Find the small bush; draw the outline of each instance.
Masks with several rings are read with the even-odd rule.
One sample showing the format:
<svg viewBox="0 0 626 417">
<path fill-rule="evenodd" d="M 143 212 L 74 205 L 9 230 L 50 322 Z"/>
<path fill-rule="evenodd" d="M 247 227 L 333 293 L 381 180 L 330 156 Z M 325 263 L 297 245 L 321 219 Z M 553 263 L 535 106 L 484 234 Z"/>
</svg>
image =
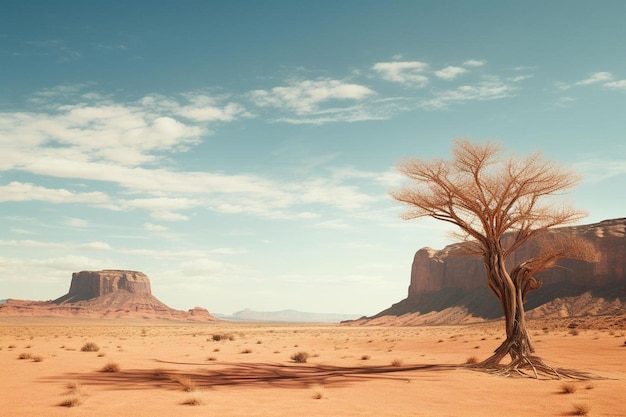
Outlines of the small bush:
<svg viewBox="0 0 626 417">
<path fill-rule="evenodd" d="M 81 351 L 86 352 L 96 352 L 100 349 L 98 345 L 93 342 L 87 342 L 81 347 Z"/>
<path fill-rule="evenodd" d="M 591 408 L 588 404 L 584 403 L 577 403 L 573 405 L 574 408 L 573 415 L 580 416 L 587 416 Z"/>
<path fill-rule="evenodd" d="M 292 360 L 297 363 L 306 363 L 308 359 L 310 356 L 308 352 L 304 352 L 302 351 L 294 354 L 290 357 L 291 359 Z"/>
<path fill-rule="evenodd" d="M 472 365 L 478 364 L 479 362 L 478 358 L 474 356 L 472 356 L 468 358 L 467 359 L 465 363 L 465 364 Z"/>
<path fill-rule="evenodd" d="M 320 391 L 318 391 L 314 393 L 312 397 L 314 399 L 322 399 L 324 396 L 322 392 Z"/>
<path fill-rule="evenodd" d="M 391 363 L 392 366 L 397 367 L 401 367 L 403 365 L 403 361 L 400 359 L 395 358 Z"/>
<path fill-rule="evenodd" d="M 68 407 L 74 407 L 79 405 L 83 403 L 82 397 L 74 395 L 75 396 L 70 396 L 64 399 L 63 401 L 58 404 L 59 406 Z"/>
<path fill-rule="evenodd" d="M 561 393 L 566 394 L 572 394 L 576 392 L 578 388 L 575 384 L 567 382 L 566 382 L 562 384 L 561 385 Z"/>
<path fill-rule="evenodd" d="M 362 355 L 361 358 L 361 360 L 369 360 L 371 358 L 370 355 Z"/>
<path fill-rule="evenodd" d="M 18 359 L 23 360 L 32 359 L 33 355 L 30 353 L 21 353 L 18 357 Z"/>
<path fill-rule="evenodd" d="M 199 392 L 195 392 L 181 404 L 185 405 L 196 406 L 202 405 L 205 403 L 204 402 Z"/>
<path fill-rule="evenodd" d="M 103 368 L 101 368 L 101 372 L 115 373 L 120 371 L 121 368 L 120 368 L 119 364 L 118 364 L 114 362 L 109 362 L 105 364 Z"/>
<path fill-rule="evenodd" d="M 44 360 L 43 356 L 39 355 L 35 355 L 31 357 L 34 362 L 42 362 Z"/>
<path fill-rule="evenodd" d="M 243 350 L 240 352 L 243 354 L 249 354 L 253 352 L 252 349 L 247 348 Z"/>
<path fill-rule="evenodd" d="M 218 333 L 212 335 L 212 339 L 215 341 L 219 341 L 226 340 L 233 341 L 234 339 L 234 335 L 225 333 Z"/>
<path fill-rule="evenodd" d="M 579 335 L 579 330 L 575 328 L 573 328 L 569 330 L 569 334 L 573 336 L 575 336 Z"/>
</svg>

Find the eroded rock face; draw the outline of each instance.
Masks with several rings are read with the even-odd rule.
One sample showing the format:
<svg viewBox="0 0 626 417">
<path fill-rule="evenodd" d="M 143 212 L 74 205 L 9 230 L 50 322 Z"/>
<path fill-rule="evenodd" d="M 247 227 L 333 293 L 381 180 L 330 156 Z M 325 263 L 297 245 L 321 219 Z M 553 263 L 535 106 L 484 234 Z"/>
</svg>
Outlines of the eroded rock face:
<svg viewBox="0 0 626 417">
<path fill-rule="evenodd" d="M 83 271 L 73 273 L 69 292 L 66 296 L 62 297 L 65 302 L 70 301 L 74 302 L 86 300 L 118 291 L 126 291 L 132 294 L 151 296 L 151 291 L 150 282 L 147 276 L 141 272 L 122 270 L 104 270 L 102 271 Z"/>
<path fill-rule="evenodd" d="M 177 320 L 210 321 L 216 320 L 207 310 L 200 307 L 187 311 L 183 311 L 172 309 L 152 295 L 149 277 L 140 272 L 124 270 L 105 270 L 101 271 L 84 271 L 73 273 L 69 293 L 53 301 L 34 301 L 10 300 L 0 305 L 0 316 L 42 316 L 67 317 L 122 318 L 152 318 Z"/>
<path fill-rule="evenodd" d="M 465 255 L 462 243 L 450 245 L 441 250 L 426 248 L 420 249 L 415 255 L 412 266 L 411 279 L 407 298 L 375 316 L 390 315 L 399 315 L 416 312 L 423 314 L 458 306 L 465 308 L 469 315 L 488 318 L 495 318 L 501 316 L 501 310 L 494 295 L 487 288 L 485 268 L 481 258 L 475 255 Z M 593 296 L 608 299 L 626 299 L 626 218 L 619 218 L 588 225 L 567 227 L 555 229 L 549 233 L 583 236 L 596 247 L 598 258 L 596 263 L 589 263 L 572 259 L 563 259 L 558 262 L 558 266 L 539 274 L 535 277 L 543 281 L 543 287 L 530 294 L 526 307 L 528 310 L 550 302 L 558 297 L 578 296 L 588 292 Z M 536 254 L 537 247 L 531 244 L 522 247 L 511 256 L 510 267 L 530 258 Z"/>
</svg>

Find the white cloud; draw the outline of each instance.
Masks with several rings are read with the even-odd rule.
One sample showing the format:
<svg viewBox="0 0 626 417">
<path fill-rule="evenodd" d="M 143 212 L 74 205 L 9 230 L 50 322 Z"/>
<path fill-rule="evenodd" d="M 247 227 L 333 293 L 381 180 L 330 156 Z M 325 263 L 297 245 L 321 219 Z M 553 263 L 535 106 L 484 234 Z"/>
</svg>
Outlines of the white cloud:
<svg viewBox="0 0 626 417">
<path fill-rule="evenodd" d="M 150 216 L 155 219 L 167 221 L 185 221 L 189 220 L 189 217 L 185 215 L 179 213 L 175 213 L 170 211 L 157 211 L 151 213 Z"/>
<path fill-rule="evenodd" d="M 144 223 L 144 229 L 148 231 L 157 231 L 155 232 L 164 231 L 168 229 L 168 228 L 164 226 L 151 223 Z"/>
<path fill-rule="evenodd" d="M 299 115 L 309 114 L 318 111 L 321 105 L 335 100 L 348 101 L 358 101 L 366 98 L 375 95 L 375 92 L 367 87 L 358 84 L 346 83 L 341 81 L 330 79 L 323 79 L 321 80 L 309 80 L 296 82 L 292 82 L 286 86 L 275 87 L 270 90 L 256 90 L 249 93 L 249 96 L 254 103 L 261 107 L 274 107 L 293 111 Z"/>
<path fill-rule="evenodd" d="M 105 203 L 109 201 L 109 197 L 105 194 L 101 192 L 78 193 L 63 189 L 51 189 L 29 183 L 13 182 L 6 185 L 0 186 L 0 202 L 12 201 L 16 202 L 21 201 L 30 201 L 34 200 L 55 203 Z"/>
<path fill-rule="evenodd" d="M 351 227 L 350 225 L 346 223 L 343 219 L 333 219 L 335 220 L 331 220 L 320 222 L 315 224 L 314 227 L 329 229 L 341 230 L 350 229 Z"/>
<path fill-rule="evenodd" d="M 604 84 L 604 86 L 609 88 L 614 89 L 626 90 L 626 80 L 620 80 L 616 81 L 610 82 Z"/>
<path fill-rule="evenodd" d="M 435 92 L 433 98 L 423 102 L 422 107 L 430 109 L 439 109 L 444 108 L 452 104 L 461 103 L 469 101 L 484 101 L 504 98 L 512 96 L 517 91 L 516 87 L 505 83 L 495 76 L 490 78 L 475 85 L 464 85 L 452 90 L 448 90 L 440 92 Z"/>
<path fill-rule="evenodd" d="M 486 61 L 482 60 L 479 60 L 472 59 L 465 61 L 463 64 L 463 66 L 472 67 L 479 67 L 485 65 Z"/>
<path fill-rule="evenodd" d="M 381 62 L 377 63 L 373 66 L 373 70 L 380 74 L 382 78 L 388 81 L 396 82 L 417 87 L 424 87 L 429 81 L 428 77 L 423 74 L 428 68 L 428 64 L 417 61 L 394 61 L 392 62 Z"/>
<path fill-rule="evenodd" d="M 592 74 L 589 78 L 574 83 L 574 85 L 588 85 L 602 82 L 609 81 L 613 78 L 612 74 L 609 72 L 597 72 Z"/>
<path fill-rule="evenodd" d="M 78 218 L 67 218 L 64 223 L 65 224 L 69 226 L 74 227 L 82 228 L 87 226 L 88 222 L 86 220 Z"/>
<path fill-rule="evenodd" d="M 434 74 L 439 78 L 446 80 L 452 80 L 468 71 L 465 68 L 452 66 L 448 66 L 440 70 L 435 71 Z"/>
<path fill-rule="evenodd" d="M 94 241 L 95 242 L 91 242 L 84 244 L 82 244 L 77 247 L 80 249 L 84 249 L 96 251 L 111 251 L 112 249 L 110 245 L 104 242 Z"/>
</svg>

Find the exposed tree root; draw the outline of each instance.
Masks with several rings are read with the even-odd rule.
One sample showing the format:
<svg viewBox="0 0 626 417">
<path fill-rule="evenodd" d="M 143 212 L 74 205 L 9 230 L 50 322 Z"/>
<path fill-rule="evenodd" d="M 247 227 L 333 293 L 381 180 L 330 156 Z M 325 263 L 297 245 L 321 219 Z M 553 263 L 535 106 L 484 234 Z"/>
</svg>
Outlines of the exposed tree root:
<svg viewBox="0 0 626 417">
<path fill-rule="evenodd" d="M 604 379 L 581 371 L 571 370 L 557 369 L 548 365 L 539 357 L 532 355 L 520 357 L 505 365 L 494 365 L 488 360 L 478 364 L 470 366 L 471 368 L 489 373 L 495 375 L 507 377 L 521 377 L 548 380 L 573 379 L 577 380 L 600 379 Z"/>
</svg>

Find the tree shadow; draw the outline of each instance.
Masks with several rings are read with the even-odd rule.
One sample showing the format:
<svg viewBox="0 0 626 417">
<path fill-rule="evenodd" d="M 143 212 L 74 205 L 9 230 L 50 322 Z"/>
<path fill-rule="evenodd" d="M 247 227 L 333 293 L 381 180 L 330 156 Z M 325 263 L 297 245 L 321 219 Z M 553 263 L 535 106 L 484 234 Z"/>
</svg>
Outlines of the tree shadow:
<svg viewBox="0 0 626 417">
<path fill-rule="evenodd" d="M 465 368 L 458 365 L 444 365 L 438 364 L 395 366 L 367 366 L 349 367 L 315 364 L 253 363 L 223 363 L 209 364 L 174 362 L 156 360 L 156 364 L 194 366 L 193 370 L 184 370 L 159 367 L 152 369 L 124 369 L 115 373 L 100 372 L 96 371 L 88 373 L 69 373 L 47 379 L 54 381 L 74 381 L 89 385 L 118 390 L 153 389 L 157 388 L 177 390 L 181 388 L 180 377 L 190 379 L 196 388 L 205 389 L 220 387 L 256 387 L 307 388 L 315 385 L 334 386 L 345 386 L 356 382 L 380 379 L 410 381 L 410 377 L 415 377 L 414 372 L 426 372 L 447 371 Z"/>
</svg>

